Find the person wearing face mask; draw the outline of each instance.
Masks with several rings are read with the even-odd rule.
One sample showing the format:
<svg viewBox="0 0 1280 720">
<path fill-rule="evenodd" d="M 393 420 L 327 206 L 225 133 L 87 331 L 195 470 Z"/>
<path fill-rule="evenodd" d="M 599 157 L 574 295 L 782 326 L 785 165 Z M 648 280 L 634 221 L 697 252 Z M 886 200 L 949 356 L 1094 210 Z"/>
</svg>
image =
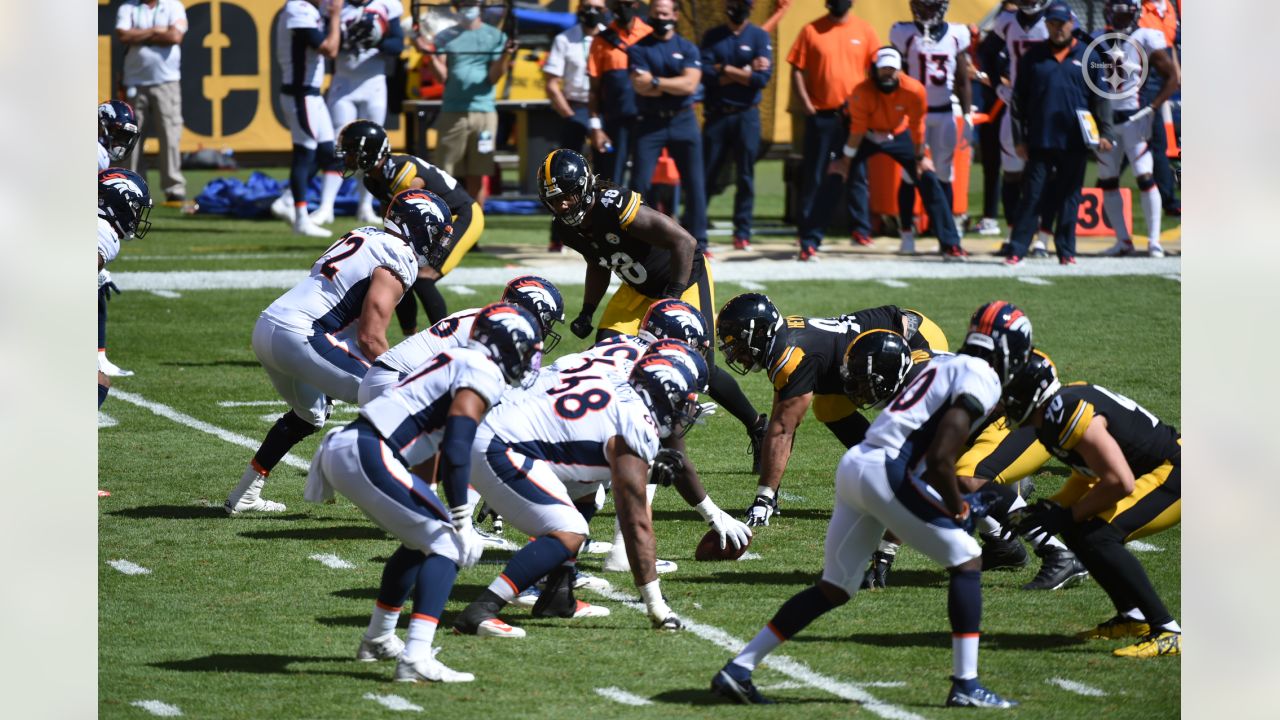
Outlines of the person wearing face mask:
<svg viewBox="0 0 1280 720">
<path fill-rule="evenodd" d="M 723 163 L 731 159 L 736 163 L 736 186 L 733 220 L 733 243 L 736 250 L 750 250 L 751 220 L 754 202 L 754 165 L 758 156 L 761 127 L 758 107 L 762 90 L 772 78 L 772 48 L 769 34 L 749 21 L 754 0 L 730 0 L 725 8 L 728 22 L 705 33 L 701 44 L 705 119 L 703 134 L 704 162 L 708 184 L 707 195 L 711 195 L 711 181 L 718 176 Z"/>
<path fill-rule="evenodd" d="M 799 34 L 787 58 L 792 67 L 792 84 L 795 106 L 805 117 L 801 187 L 802 200 L 798 229 L 801 261 L 817 261 L 830 206 L 843 182 L 826 174 L 830 158 L 837 156 L 846 136 L 847 119 L 843 115 L 844 105 L 854 88 L 865 78 L 874 52 L 881 45 L 876 32 L 866 21 L 851 14 L 854 0 L 827 0 L 829 14 L 806 25 Z M 869 198 L 865 167 L 859 163 L 848 186 L 847 197 L 854 241 L 860 245 L 870 245 Z M 824 208 L 815 200 L 820 194 L 829 200 Z"/>
<path fill-rule="evenodd" d="M 545 89 L 553 111 L 563 119 L 558 146 L 581 153 L 589 130 L 589 111 L 590 79 L 587 72 L 587 59 L 594 39 L 604 27 L 605 9 L 604 0 L 581 0 L 577 14 L 578 24 L 556 35 L 542 69 L 545 80 Z M 548 252 L 564 252 L 563 245 L 553 239 L 548 246 Z"/>
<path fill-rule="evenodd" d="M 454 0 L 454 6 L 460 17 L 460 23 L 436 35 L 434 47 L 418 48 L 430 54 L 432 72 L 445 86 L 441 110 L 436 126 L 438 133 L 436 164 L 447 174 L 464 179 L 466 190 L 482 207 L 488 195 L 483 186 L 483 178 L 493 174 L 497 127 L 494 87 L 508 71 L 518 48 L 518 41 L 482 20 L 480 0 Z"/>
<path fill-rule="evenodd" d="M 664 146 L 676 164 L 681 180 L 682 225 L 696 241 L 698 253 L 707 254 L 707 231 L 705 181 L 701 132 L 693 109 L 694 95 L 701 83 L 702 65 L 698 48 L 676 32 L 677 11 L 673 0 L 652 0 L 649 22 L 654 31 L 628 50 L 632 86 L 636 93 L 639 116 L 637 123 L 631 187 L 643 197 L 648 197 L 653 173 Z"/>
<path fill-rule="evenodd" d="M 590 77 L 589 114 L 589 138 L 593 152 L 593 164 L 604 178 L 621 185 L 626 185 L 624 177 L 632 151 L 637 111 L 636 98 L 629 74 L 628 49 L 654 30 L 639 17 L 639 3 L 635 0 L 613 0 L 609 3 L 615 19 L 593 39 L 588 58 L 588 73 Z"/>
<path fill-rule="evenodd" d="M 921 194 L 931 225 L 939 237 L 940 251 L 944 260 L 964 260 L 968 254 L 960 246 L 960 239 L 944 192 L 931 160 L 925 134 L 925 116 L 927 109 L 927 92 L 922 84 L 902 71 L 902 57 L 897 49 L 887 46 L 876 51 L 873 74 L 855 87 L 848 101 L 849 126 L 847 139 L 839 158 L 831 161 L 827 173 L 845 178 L 854 167 L 864 166 L 868 158 L 877 153 L 886 153 L 900 165 Z M 823 225 L 833 204 L 831 196 L 825 195 L 816 199 L 815 206 L 820 211 L 818 218 Z"/>
</svg>

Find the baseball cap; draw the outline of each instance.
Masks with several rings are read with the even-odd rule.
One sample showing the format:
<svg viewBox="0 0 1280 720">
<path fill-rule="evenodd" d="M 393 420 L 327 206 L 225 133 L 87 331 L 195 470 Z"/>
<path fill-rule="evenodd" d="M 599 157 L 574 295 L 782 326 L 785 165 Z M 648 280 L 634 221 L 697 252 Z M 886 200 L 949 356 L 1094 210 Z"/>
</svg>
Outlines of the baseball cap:
<svg viewBox="0 0 1280 720">
<path fill-rule="evenodd" d="M 1063 2 L 1054 2 L 1046 9 L 1044 17 L 1045 21 L 1070 21 L 1074 19 L 1073 14 L 1069 6 Z"/>
<path fill-rule="evenodd" d="M 900 70 L 902 66 L 900 53 L 894 47 L 883 47 L 876 52 L 875 56 L 874 67 L 878 69 L 889 67 Z"/>
</svg>

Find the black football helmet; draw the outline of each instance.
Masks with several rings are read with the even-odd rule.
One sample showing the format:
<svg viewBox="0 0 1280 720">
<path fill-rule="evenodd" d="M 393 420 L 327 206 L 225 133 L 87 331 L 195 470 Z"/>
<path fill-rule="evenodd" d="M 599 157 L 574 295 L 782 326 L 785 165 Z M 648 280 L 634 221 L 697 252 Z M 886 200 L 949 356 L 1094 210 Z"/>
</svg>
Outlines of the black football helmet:
<svg viewBox="0 0 1280 720">
<path fill-rule="evenodd" d="M 500 301 L 520 306 L 534 315 L 539 321 L 544 344 L 543 352 L 551 352 L 561 339 L 561 335 L 553 330 L 554 324 L 564 322 L 565 318 L 563 297 L 557 287 L 546 279 L 532 275 L 522 275 L 507 282 Z"/>
<path fill-rule="evenodd" d="M 121 239 L 143 238 L 150 229 L 149 215 L 153 204 L 146 181 L 136 173 L 124 168 L 109 168 L 98 173 L 98 217 L 105 219 Z"/>
<path fill-rule="evenodd" d="M 1136 28 L 1143 12 L 1142 6 L 1139 0 L 1107 0 L 1103 6 L 1103 16 L 1108 27 L 1117 32 L 1128 32 Z"/>
<path fill-rule="evenodd" d="M 453 243 L 453 232 L 452 217 L 448 207 L 440 197 L 424 189 L 410 189 L 397 194 L 387 206 L 384 217 L 384 227 L 387 232 L 407 242 L 414 250 L 420 267 L 439 268 L 447 258 Z"/>
<path fill-rule="evenodd" d="M 108 100 L 98 106 L 98 141 L 107 151 L 112 162 L 118 162 L 124 158 L 132 151 L 139 137 L 139 129 L 134 111 L 128 103 L 120 100 Z"/>
<path fill-rule="evenodd" d="M 370 120 L 358 119 L 343 126 L 338 135 L 333 154 L 343 163 L 343 178 L 351 177 L 358 171 L 368 173 L 384 158 L 390 155 L 390 147 L 387 135 L 382 126 Z"/>
<path fill-rule="evenodd" d="M 1051 0 L 1015 0 L 1018 7 L 1018 12 L 1028 16 L 1037 14 L 1042 12 L 1050 5 Z"/>
<path fill-rule="evenodd" d="M 949 6 L 949 0 L 911 0 L 910 7 L 914 21 L 927 31 L 945 22 L 945 15 Z"/>
<path fill-rule="evenodd" d="M 710 346 L 710 340 L 707 336 L 706 324 L 700 311 L 688 303 L 678 299 L 669 298 L 658 301 L 651 305 L 641 322 L 639 329 L 640 337 L 651 342 L 657 340 L 669 338 L 680 340 L 701 353 L 706 353 Z"/>
<path fill-rule="evenodd" d="M 594 203 L 595 176 L 589 163 L 579 153 L 565 149 L 557 149 L 548 154 L 539 166 L 537 179 L 540 199 L 558 220 L 570 226 L 576 226 L 580 224 Z"/>
<path fill-rule="evenodd" d="M 994 301 L 977 308 L 971 319 L 968 333 L 959 353 L 986 359 L 998 375 L 1002 387 L 1007 386 L 1015 375 L 1027 364 L 1032 349 L 1032 326 L 1028 317 L 1014 305 L 1005 301 Z"/>
<path fill-rule="evenodd" d="M 1004 389 L 1002 396 L 1006 417 L 1012 425 L 1022 425 L 1036 408 L 1040 406 L 1060 390 L 1061 386 L 1055 365 L 1048 355 L 1037 349 L 1033 349 L 1032 354 L 1025 367 L 1017 373 Z"/>
<path fill-rule="evenodd" d="M 777 332 L 782 327 L 783 319 L 776 307 L 768 297 L 759 293 L 746 293 L 730 299 L 721 309 L 716 322 L 716 332 L 726 364 L 737 373 L 742 374 L 762 369 L 768 351 Z"/>
<path fill-rule="evenodd" d="M 507 383 L 512 386 L 529 387 L 536 378 L 540 367 L 543 348 L 538 320 L 528 311 L 521 307 L 508 303 L 493 303 L 482 308 L 476 317 L 470 333 L 469 345 L 486 353 L 497 365 Z"/>
<path fill-rule="evenodd" d="M 898 393 L 913 364 L 910 349 L 905 338 L 893 331 L 881 329 L 874 329 L 859 333 L 847 347 L 840 370 L 845 394 L 858 408 L 880 407 Z"/>
</svg>

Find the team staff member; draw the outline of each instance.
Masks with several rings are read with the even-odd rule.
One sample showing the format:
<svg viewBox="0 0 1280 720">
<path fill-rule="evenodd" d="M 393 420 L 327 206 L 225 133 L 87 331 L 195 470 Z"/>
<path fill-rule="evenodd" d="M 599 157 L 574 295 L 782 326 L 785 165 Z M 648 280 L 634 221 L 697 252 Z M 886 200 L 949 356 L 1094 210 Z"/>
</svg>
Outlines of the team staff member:
<svg viewBox="0 0 1280 720">
<path fill-rule="evenodd" d="M 466 192 L 456 179 L 439 168 L 410 154 L 390 154 L 390 146 L 384 128 L 370 120 L 357 120 L 343 127 L 339 133 L 338 154 L 347 175 L 360 171 L 365 189 L 386 208 L 393 197 L 406 190 L 424 188 L 444 200 L 452 216 L 452 244 L 439 267 L 427 265 L 420 267 L 411 293 L 405 293 L 396 308 L 397 319 L 404 334 L 409 335 L 417 332 L 415 294 L 421 302 L 432 326 L 448 315 L 447 303 L 436 286 L 437 281 L 454 269 L 477 241 L 484 229 L 484 214 L 481 205 Z"/>
<path fill-rule="evenodd" d="M 733 218 L 733 243 L 736 250 L 750 250 L 751 222 L 754 203 L 754 166 L 758 156 L 761 127 L 758 107 L 763 89 L 772 78 L 772 48 L 768 33 L 748 21 L 754 0 L 729 0 L 726 9 L 728 23 L 712 29 L 704 35 L 701 45 L 702 77 L 704 88 L 703 154 L 707 197 L 712 196 L 711 187 L 723 164 L 732 159 L 736 166 L 736 187 Z"/>
<path fill-rule="evenodd" d="M 868 22 L 850 14 L 854 0 L 827 0 L 829 14 L 805 25 L 786 59 L 793 67 L 792 85 L 797 105 L 805 114 L 801 218 L 798 226 L 801 261 L 816 260 L 830 208 L 823 208 L 817 200 L 819 194 L 831 199 L 843 181 L 827 175 L 828 163 L 844 142 L 849 128 L 843 115 L 845 103 L 855 87 L 865 78 L 874 52 L 880 45 L 879 38 Z M 858 165 L 847 189 L 854 241 L 861 245 L 870 245 L 869 198 L 865 167 Z"/>
<path fill-rule="evenodd" d="M 701 134 L 693 107 L 694 95 L 700 86 L 702 74 L 699 49 L 674 31 L 678 17 L 674 0 L 652 0 L 649 23 L 655 30 L 628 50 L 631 77 L 640 115 L 637 123 L 631 187 L 643 197 L 648 196 L 653 173 L 663 148 L 667 149 L 675 163 L 681 179 L 682 225 L 695 239 L 699 253 L 707 253 L 706 218 L 706 198 Z"/>
<path fill-rule="evenodd" d="M 1142 636 L 1136 644 L 1114 650 L 1115 656 L 1150 657 L 1181 654 L 1181 629 L 1159 597 L 1138 560 L 1123 546 L 1127 542 L 1165 530 L 1181 522 L 1181 434 L 1133 401 L 1094 384 L 1060 385 L 1052 361 L 1040 352 L 1005 390 L 1002 398 L 1011 421 L 1032 425 L 1041 443 L 1074 471 L 1063 487 L 1052 499 L 1039 501 L 1026 511 L 1018 529 L 1060 534 L 1112 600 L 1118 615 L 1081 634 L 1085 639 Z"/>
<path fill-rule="evenodd" d="M 647 311 L 658 298 L 678 298 L 698 309 L 707 321 L 709 335 L 713 334 L 714 282 L 703 256 L 696 252 L 695 240 L 671 218 L 643 205 L 640 194 L 595 176 L 586 160 L 575 152 L 557 148 L 538 166 L 539 197 L 555 217 L 552 237 L 582 254 L 587 263 L 582 310 L 569 328 L 581 339 L 590 334 L 595 311 L 608 288 L 610 270 L 624 283 L 611 298 L 598 325 L 597 341 L 619 334 L 636 335 Z M 756 411 L 732 377 L 715 366 L 713 351 L 707 357 L 710 370 L 708 394 L 743 424 L 751 438 L 753 453 L 758 455 L 758 444 L 767 419 Z"/>
<path fill-rule="evenodd" d="M 748 513 L 748 525 L 766 525 L 777 508 L 776 494 L 792 450 L 795 432 L 811 404 L 815 419 L 824 423 L 847 449 L 861 441 L 869 424 L 845 395 L 841 368 L 847 346 L 861 333 L 874 329 L 890 330 L 906 337 L 914 350 L 948 350 L 947 340 L 938 326 L 920 313 L 890 305 L 863 310 L 833 318 L 782 317 L 767 295 L 747 292 L 728 301 L 719 313 L 717 335 L 727 365 L 740 374 L 767 369 L 774 392 L 773 407 L 764 437 L 757 496 Z"/>
<path fill-rule="evenodd" d="M 1163 52 L 1173 64 L 1179 76 L 1181 60 L 1179 56 L 1180 8 L 1169 0 L 1143 0 L 1139 27 L 1159 30 L 1165 37 L 1167 50 Z M 1180 200 L 1177 195 L 1177 189 L 1167 153 L 1168 143 L 1160 124 L 1156 123 L 1151 135 L 1150 146 L 1153 155 L 1154 175 L 1160 195 L 1164 214 L 1176 217 L 1181 215 Z M 1152 105 L 1153 99 L 1163 90 L 1164 78 L 1158 74 L 1150 74 L 1138 98 L 1144 103 Z"/>
<path fill-rule="evenodd" d="M 589 114 L 589 136 L 593 151 L 594 164 L 606 179 L 625 186 L 624 175 L 632 153 L 637 113 L 636 97 L 629 71 L 628 48 L 651 33 L 653 28 L 638 17 L 638 0 L 613 0 L 611 7 L 614 17 L 613 22 L 593 39 L 588 60 L 588 73 L 590 77 Z"/>
<path fill-rule="evenodd" d="M 1108 153 L 1114 145 L 1111 102 L 1090 89 L 1081 70 L 1087 44 L 1074 37 L 1074 19 L 1069 7 L 1063 2 L 1055 2 L 1044 12 L 1049 39 L 1029 50 L 1019 63 L 1011 110 L 1017 154 L 1027 162 L 1017 220 L 1011 234 L 1011 254 L 1004 262 L 1011 267 L 1021 265 L 1037 229 L 1038 209 L 1047 208 L 1043 223 L 1056 216 L 1054 242 L 1060 265 L 1075 265 L 1075 232 L 1079 202 L 1089 153 L 1078 113 L 1087 110 L 1093 114 L 1099 137 L 1097 150 Z"/>
<path fill-rule="evenodd" d="M 869 157 L 877 153 L 885 153 L 901 165 L 921 194 L 932 227 L 939 238 L 941 255 L 948 260 L 964 260 L 968 254 L 960 245 L 960 238 L 943 189 L 934 169 L 925 138 L 926 91 L 920 82 L 901 72 L 902 62 L 900 53 L 893 46 L 877 50 L 873 76 L 856 86 L 848 102 L 849 133 L 840 158 L 831 161 L 828 172 L 844 178 L 852 167 L 863 167 Z M 824 225 L 833 199 L 829 193 L 821 193 L 815 201 L 815 215 Z M 903 234 L 903 252 L 914 252 L 914 240 Z"/>
</svg>

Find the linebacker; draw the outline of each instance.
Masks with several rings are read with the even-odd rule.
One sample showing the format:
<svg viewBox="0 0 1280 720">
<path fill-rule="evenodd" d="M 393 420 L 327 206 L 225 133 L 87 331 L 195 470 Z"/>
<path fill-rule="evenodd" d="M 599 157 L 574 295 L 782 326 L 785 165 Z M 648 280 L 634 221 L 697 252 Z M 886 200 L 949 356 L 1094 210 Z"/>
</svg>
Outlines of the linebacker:
<svg viewBox="0 0 1280 720">
<path fill-rule="evenodd" d="M 1079 636 L 1086 639 L 1141 636 L 1137 643 L 1114 650 L 1115 656 L 1150 657 L 1181 654 L 1181 629 L 1159 597 L 1138 560 L 1124 546 L 1127 542 L 1171 528 L 1181 521 L 1181 438 L 1179 432 L 1133 401 L 1100 386 L 1083 383 L 1060 386 L 1056 368 L 1048 356 L 1038 352 L 1006 388 L 1002 397 L 1010 421 L 1033 426 L 1040 441 L 1074 471 L 1063 487 L 1053 498 L 1039 501 L 1023 512 L 1018 530 L 1060 534 L 1111 599 L 1118 614 Z"/>
</svg>

